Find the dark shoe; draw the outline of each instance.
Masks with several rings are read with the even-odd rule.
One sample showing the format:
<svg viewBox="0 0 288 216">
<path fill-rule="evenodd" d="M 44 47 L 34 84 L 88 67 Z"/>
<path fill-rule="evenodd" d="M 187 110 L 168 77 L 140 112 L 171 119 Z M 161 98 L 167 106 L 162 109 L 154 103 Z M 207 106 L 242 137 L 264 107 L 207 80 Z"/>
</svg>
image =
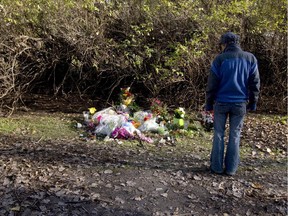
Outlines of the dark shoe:
<svg viewBox="0 0 288 216">
<path fill-rule="evenodd" d="M 222 175 L 224 173 L 222 172 L 217 172 L 213 171 L 210 167 L 210 173 L 213 174 Z"/>
<path fill-rule="evenodd" d="M 233 176 L 237 173 L 230 173 L 225 171 L 225 174 L 228 176 Z"/>
</svg>

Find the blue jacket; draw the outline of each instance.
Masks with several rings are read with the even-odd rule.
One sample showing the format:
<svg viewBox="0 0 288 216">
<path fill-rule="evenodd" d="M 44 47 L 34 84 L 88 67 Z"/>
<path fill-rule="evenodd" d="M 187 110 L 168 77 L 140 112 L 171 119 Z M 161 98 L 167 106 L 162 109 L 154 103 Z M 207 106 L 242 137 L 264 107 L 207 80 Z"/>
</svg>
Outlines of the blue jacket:
<svg viewBox="0 0 288 216">
<path fill-rule="evenodd" d="M 231 103 L 244 102 L 248 102 L 256 106 L 258 99 L 260 87 L 260 80 L 257 62 L 257 60 L 254 55 L 248 52 L 243 51 L 238 45 L 233 43 L 228 45 L 223 52 L 216 57 L 212 63 L 210 73 L 208 78 L 208 82 L 206 90 L 206 110 L 213 110 L 213 102 L 226 102 Z"/>
</svg>

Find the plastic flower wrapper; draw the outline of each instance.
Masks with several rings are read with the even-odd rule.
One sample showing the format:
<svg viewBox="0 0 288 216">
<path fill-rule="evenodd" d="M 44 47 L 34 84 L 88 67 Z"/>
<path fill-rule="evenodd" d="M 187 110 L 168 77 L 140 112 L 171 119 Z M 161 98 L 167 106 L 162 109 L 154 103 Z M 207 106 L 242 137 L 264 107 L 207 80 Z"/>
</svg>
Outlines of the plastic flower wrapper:
<svg viewBox="0 0 288 216">
<path fill-rule="evenodd" d="M 137 126 L 137 128 L 141 125 L 146 121 L 152 118 L 153 118 L 153 114 L 152 113 L 148 111 L 144 111 L 140 110 L 141 111 L 138 111 L 133 114 L 133 118 L 132 119 L 135 125 L 136 128 Z"/>
</svg>

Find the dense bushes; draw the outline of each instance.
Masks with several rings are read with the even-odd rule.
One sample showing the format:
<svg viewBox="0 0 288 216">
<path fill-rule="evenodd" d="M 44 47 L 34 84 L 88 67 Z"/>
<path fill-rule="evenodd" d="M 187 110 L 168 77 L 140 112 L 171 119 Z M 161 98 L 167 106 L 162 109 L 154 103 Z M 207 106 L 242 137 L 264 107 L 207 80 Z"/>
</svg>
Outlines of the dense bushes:
<svg viewBox="0 0 288 216">
<path fill-rule="evenodd" d="M 218 39 L 223 32 L 230 30 L 240 34 L 242 48 L 253 52 L 259 61 L 262 84 L 261 100 L 259 105 L 262 110 L 273 109 L 279 111 L 286 111 L 287 78 L 286 73 L 287 64 L 286 5 L 284 0 L 278 0 L 271 2 L 267 0 L 213 1 L 158 0 L 154 1 L 144 0 L 128 0 L 124 1 L 100 0 L 84 0 L 80 1 L 72 0 L 16 0 L 12 2 L 8 0 L 0 0 L 0 7 L 0 53 L 0 95 L 2 106 L 15 106 L 19 104 L 27 93 L 39 93 L 53 95 L 71 94 L 78 95 L 88 95 L 92 98 L 99 97 L 111 102 L 119 93 L 120 87 L 131 86 L 133 92 L 142 98 L 153 97 L 160 98 L 170 105 L 179 105 L 196 109 L 204 103 L 206 81 L 211 60 L 219 52 Z"/>
</svg>

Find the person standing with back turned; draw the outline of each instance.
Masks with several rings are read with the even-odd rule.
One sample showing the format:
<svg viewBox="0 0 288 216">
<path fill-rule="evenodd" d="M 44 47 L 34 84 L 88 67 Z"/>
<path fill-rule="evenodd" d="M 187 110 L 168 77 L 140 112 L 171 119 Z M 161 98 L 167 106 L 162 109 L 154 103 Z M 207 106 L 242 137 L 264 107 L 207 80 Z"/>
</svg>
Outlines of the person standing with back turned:
<svg viewBox="0 0 288 216">
<path fill-rule="evenodd" d="M 213 173 L 220 174 L 224 173 L 228 175 L 234 175 L 237 171 L 240 159 L 239 149 L 240 143 L 240 136 L 246 111 L 255 111 L 258 99 L 260 88 L 260 80 L 256 56 L 251 53 L 243 51 L 240 47 L 239 41 L 241 37 L 231 32 L 227 32 L 221 36 L 220 43 L 224 49 L 213 61 L 211 67 L 206 90 L 206 104 L 205 109 L 210 112 L 214 111 L 214 129 L 213 144 L 210 161 L 210 171 Z M 224 145 L 225 127 L 228 116 L 229 118 L 229 137 L 225 156 L 224 158 L 225 143 Z"/>
</svg>

